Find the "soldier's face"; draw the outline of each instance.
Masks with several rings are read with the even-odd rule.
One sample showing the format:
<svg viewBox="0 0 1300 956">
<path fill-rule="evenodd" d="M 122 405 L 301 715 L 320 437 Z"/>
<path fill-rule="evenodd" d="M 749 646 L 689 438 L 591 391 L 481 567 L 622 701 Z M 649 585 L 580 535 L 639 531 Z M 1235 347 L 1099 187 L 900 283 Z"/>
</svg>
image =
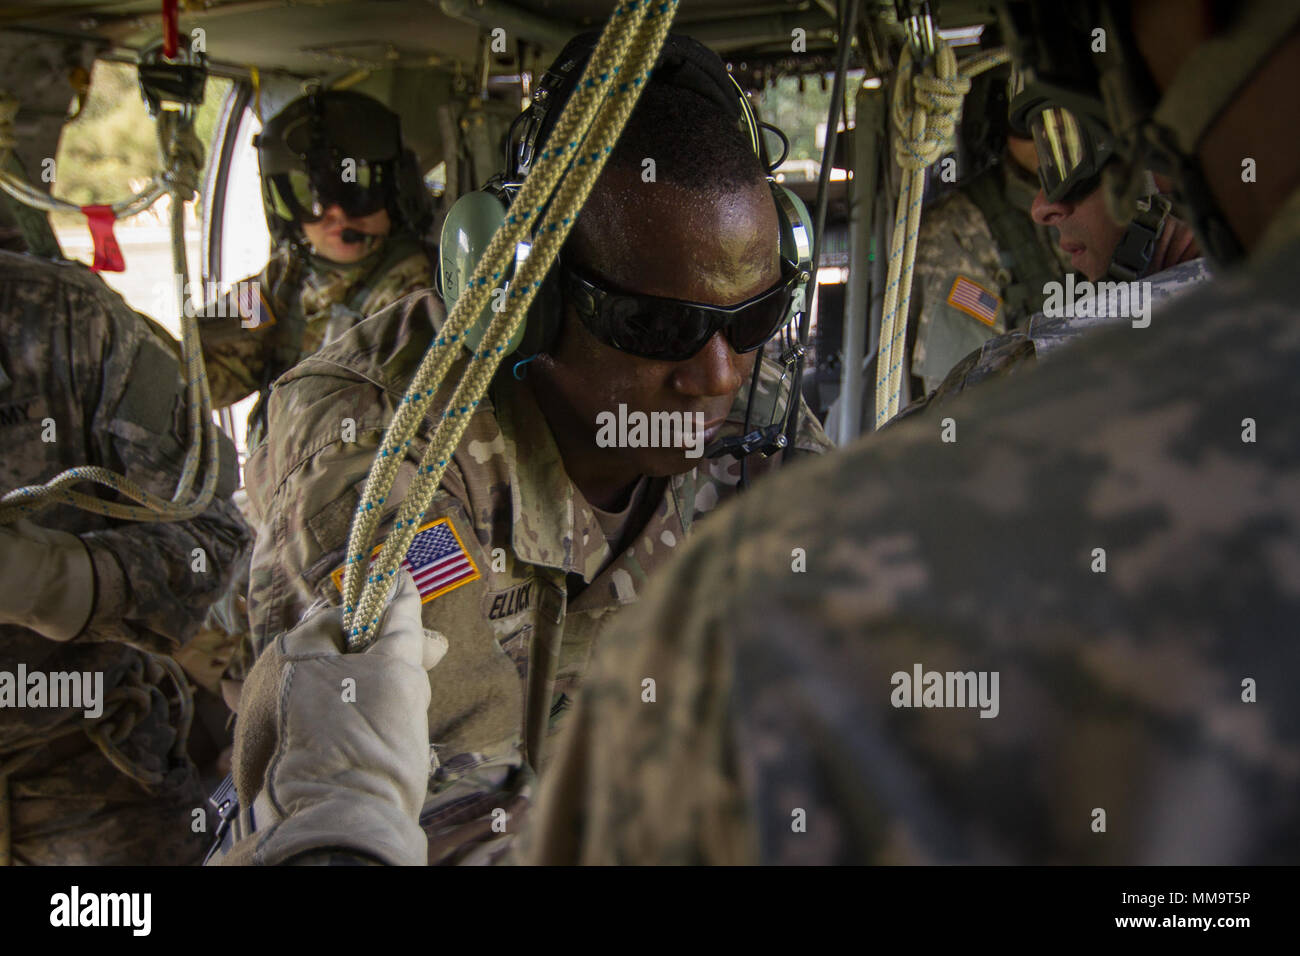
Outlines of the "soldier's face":
<svg viewBox="0 0 1300 956">
<path fill-rule="evenodd" d="M 335 203 L 326 208 L 323 218 L 315 223 L 301 225 L 304 234 L 318 255 L 335 262 L 346 264 L 358 261 L 366 256 L 373 248 L 373 244 L 362 242 L 349 243 L 342 240 L 342 230 L 348 229 L 374 236 L 386 236 L 391 228 L 390 217 L 385 209 L 364 217 L 350 217 Z"/>
<path fill-rule="evenodd" d="M 584 208 L 566 256 L 585 272 L 617 290 L 715 305 L 732 305 L 771 288 L 781 277 L 776 210 L 767 188 L 759 181 L 748 189 L 726 193 L 702 192 L 642 181 L 638 174 L 612 169 L 600 181 Z M 597 444 L 598 414 L 626 412 L 668 412 L 701 413 L 706 430 L 704 444 L 713 440 L 742 386 L 746 385 L 760 350 L 737 354 L 719 331 L 694 357 L 677 363 L 636 357 L 603 344 L 590 333 L 571 309 L 566 308 L 564 328 L 553 354 L 538 360 L 552 403 L 564 406 L 569 426 L 580 429 L 582 437 L 597 454 L 614 457 L 632 473 L 659 476 L 682 473 L 701 463 L 680 448 L 601 447 Z"/>
<path fill-rule="evenodd" d="M 1062 250 L 1071 256 L 1072 267 L 1085 275 L 1091 281 L 1096 281 L 1106 274 L 1115 251 L 1125 230 L 1125 226 L 1115 223 L 1108 213 L 1103 190 L 1099 188 L 1077 201 L 1048 202 L 1040 188 L 1032 204 L 1031 215 L 1036 222 L 1056 228 L 1059 232 L 1059 244 Z"/>
</svg>

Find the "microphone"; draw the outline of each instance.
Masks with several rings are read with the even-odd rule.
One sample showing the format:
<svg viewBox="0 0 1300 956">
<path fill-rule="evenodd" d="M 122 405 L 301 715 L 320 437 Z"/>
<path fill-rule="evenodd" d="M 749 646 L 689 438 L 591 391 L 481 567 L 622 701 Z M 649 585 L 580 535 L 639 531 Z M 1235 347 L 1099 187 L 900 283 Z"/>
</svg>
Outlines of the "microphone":
<svg viewBox="0 0 1300 956">
<path fill-rule="evenodd" d="M 765 458 L 785 448 L 788 441 L 782 432 L 784 426 L 780 423 L 774 423 L 741 436 L 719 439 L 704 449 L 704 457 L 711 459 L 729 455 L 739 459 L 758 453 Z"/>
<path fill-rule="evenodd" d="M 380 236 L 363 232 L 349 228 L 344 228 L 341 232 L 341 239 L 344 243 L 353 244 L 364 242 L 370 244 Z"/>
</svg>

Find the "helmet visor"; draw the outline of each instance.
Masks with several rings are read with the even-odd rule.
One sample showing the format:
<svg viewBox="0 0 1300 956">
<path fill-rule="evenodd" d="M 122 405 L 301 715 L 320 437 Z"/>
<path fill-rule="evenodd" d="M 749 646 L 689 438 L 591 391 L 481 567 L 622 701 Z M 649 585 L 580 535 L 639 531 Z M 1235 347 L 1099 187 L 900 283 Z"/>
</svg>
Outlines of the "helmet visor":
<svg viewBox="0 0 1300 956">
<path fill-rule="evenodd" d="M 372 163 L 366 160 L 346 158 L 339 162 L 327 157 L 318 158 L 304 157 L 304 169 L 294 169 L 270 176 L 270 183 L 279 201 L 277 208 L 282 204 L 294 220 L 300 223 L 314 223 L 319 221 L 331 205 L 338 205 L 345 215 L 352 218 L 368 216 L 386 208 L 391 193 L 393 177 L 392 162 Z"/>
</svg>

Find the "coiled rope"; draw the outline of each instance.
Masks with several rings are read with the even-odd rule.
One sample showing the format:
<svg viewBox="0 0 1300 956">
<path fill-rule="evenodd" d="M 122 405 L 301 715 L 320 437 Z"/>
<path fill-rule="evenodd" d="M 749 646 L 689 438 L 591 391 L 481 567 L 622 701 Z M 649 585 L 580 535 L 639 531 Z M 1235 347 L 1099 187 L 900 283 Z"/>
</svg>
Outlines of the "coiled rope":
<svg viewBox="0 0 1300 956">
<path fill-rule="evenodd" d="M 895 158 L 904 172 L 891 236 L 887 277 L 879 341 L 875 398 L 875 428 L 879 428 L 899 412 L 907 323 L 926 169 L 947 150 L 959 119 L 962 103 L 973 77 L 1010 59 L 1006 49 L 991 50 L 971 57 L 959 69 L 949 43 L 939 37 L 935 56 L 922 71 L 916 71 L 911 47 L 906 45 L 901 53 L 891 107 L 891 118 L 895 133 Z"/>
<path fill-rule="evenodd" d="M 184 203 L 195 196 L 203 163 L 203 149 L 193 131 L 193 111 L 160 110 L 156 127 L 165 167 L 140 193 L 112 205 L 115 219 L 140 213 L 165 193 L 170 195 L 170 225 L 177 306 L 182 334 L 182 357 L 186 379 L 189 441 L 180 479 L 170 500 L 152 494 L 125 476 L 100 466 L 72 467 L 45 483 L 18 488 L 0 497 L 0 525 L 35 515 L 55 504 L 66 504 L 94 513 L 119 519 L 152 522 L 189 520 L 207 510 L 219 477 L 219 443 L 193 307 L 187 308 L 185 282 L 188 272 L 184 239 Z M 0 186 L 18 201 L 43 210 L 82 212 L 79 207 L 49 196 L 8 173 L 0 172 Z M 13 122 L 19 104 L 11 97 L 0 97 L 0 158 L 15 145 Z M 86 480 L 106 486 L 139 503 L 134 505 L 105 501 L 70 488 Z M 196 497 L 190 497 L 201 464 L 205 480 Z"/>
<path fill-rule="evenodd" d="M 343 600 L 349 649 L 361 650 L 373 640 L 382 605 L 425 512 L 468 423 L 503 358 L 506 344 L 521 321 L 598 177 L 657 60 L 676 11 L 678 0 L 625 0 L 615 7 L 577 86 L 538 160 L 436 339 L 425 356 L 380 445 L 358 506 L 348 544 L 343 586 Z M 531 232 L 533 246 L 511 282 L 504 309 L 495 315 L 477 351 L 473 352 L 420 462 L 417 472 L 374 565 L 367 570 L 371 544 L 399 466 L 418 429 L 426 409 L 459 353 L 461 337 L 486 306 L 493 284 L 498 282 Z"/>
</svg>

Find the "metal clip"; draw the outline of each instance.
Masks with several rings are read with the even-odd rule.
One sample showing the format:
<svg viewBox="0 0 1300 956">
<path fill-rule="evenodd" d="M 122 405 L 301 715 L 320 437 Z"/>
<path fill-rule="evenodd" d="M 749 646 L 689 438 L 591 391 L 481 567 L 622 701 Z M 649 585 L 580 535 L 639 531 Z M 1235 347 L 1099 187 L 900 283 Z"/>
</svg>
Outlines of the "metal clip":
<svg viewBox="0 0 1300 956">
<path fill-rule="evenodd" d="M 905 0 L 894 0 L 898 21 L 904 25 L 914 59 L 922 66 L 933 57 L 937 51 L 936 33 L 929 0 L 922 0 L 918 3 Z"/>
<path fill-rule="evenodd" d="M 151 117 L 156 117 L 164 103 L 179 105 L 183 114 L 191 117 L 203 101 L 207 75 L 206 54 L 192 50 L 188 42 L 179 45 L 177 57 L 169 59 L 162 53 L 162 42 L 160 41 L 140 52 L 137 66 L 139 86 Z"/>
</svg>

